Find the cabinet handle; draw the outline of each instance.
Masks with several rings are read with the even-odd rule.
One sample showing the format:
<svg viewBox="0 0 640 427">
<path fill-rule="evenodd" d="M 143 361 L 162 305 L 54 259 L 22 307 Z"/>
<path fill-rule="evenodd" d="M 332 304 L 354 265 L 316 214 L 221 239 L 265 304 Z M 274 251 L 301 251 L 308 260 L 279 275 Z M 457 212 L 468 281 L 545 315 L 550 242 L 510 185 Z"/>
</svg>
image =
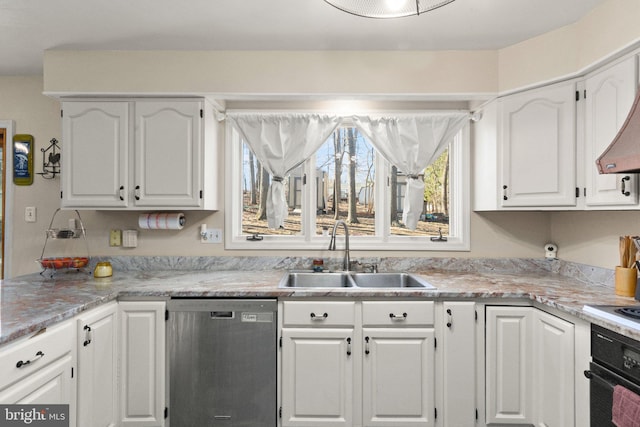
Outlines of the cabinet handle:
<svg viewBox="0 0 640 427">
<path fill-rule="evenodd" d="M 369 343 L 370 339 L 367 335 L 367 337 L 365 337 L 365 353 L 366 355 L 370 354 Z"/>
<path fill-rule="evenodd" d="M 349 337 L 346 339 L 347 343 L 347 356 L 351 356 L 352 353 L 351 348 L 351 338 Z"/>
<path fill-rule="evenodd" d="M 23 361 L 21 360 L 16 363 L 16 367 L 19 368 L 30 364 L 38 360 L 43 357 L 44 357 L 44 353 L 42 351 L 38 351 L 33 359 L 25 361 Z"/>
<path fill-rule="evenodd" d="M 91 327 L 87 325 L 85 325 L 83 329 L 84 331 L 85 329 L 85 341 L 83 342 L 83 346 L 85 346 L 85 347 L 91 343 Z"/>
<path fill-rule="evenodd" d="M 135 198 L 136 200 L 140 200 L 140 187 L 138 184 L 135 188 Z"/>
<path fill-rule="evenodd" d="M 448 320 L 446 326 L 449 328 L 451 328 L 453 324 L 452 313 L 451 309 L 447 309 L 446 312 L 448 316 Z"/>
<path fill-rule="evenodd" d="M 390 313 L 389 316 L 391 320 L 404 320 L 407 318 L 408 314 L 405 312 L 406 313 L 402 313 L 402 315 L 397 315 L 393 313 Z"/>
<path fill-rule="evenodd" d="M 323 320 L 327 318 L 328 317 L 328 313 L 326 313 L 326 312 L 321 315 L 316 315 L 316 314 L 312 312 L 310 315 L 311 319 L 316 320 Z"/>
<path fill-rule="evenodd" d="M 630 192 L 628 191 L 626 191 L 626 187 L 625 183 L 626 181 L 630 181 L 630 176 L 623 176 L 621 180 L 621 191 L 622 195 L 627 196 L 627 197 L 630 196 Z"/>
<path fill-rule="evenodd" d="M 124 186 L 120 186 L 119 191 L 119 197 L 121 201 L 124 201 Z"/>
<path fill-rule="evenodd" d="M 503 188 L 503 200 L 508 200 L 507 191 L 508 186 L 507 185 L 503 185 L 502 190 Z"/>
</svg>

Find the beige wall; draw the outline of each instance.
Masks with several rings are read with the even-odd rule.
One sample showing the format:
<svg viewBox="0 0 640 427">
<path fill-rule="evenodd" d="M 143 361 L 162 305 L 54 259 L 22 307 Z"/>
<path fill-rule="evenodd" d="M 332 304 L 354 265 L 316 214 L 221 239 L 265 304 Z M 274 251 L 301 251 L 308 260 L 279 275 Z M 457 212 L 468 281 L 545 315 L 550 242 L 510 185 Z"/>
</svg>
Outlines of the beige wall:
<svg viewBox="0 0 640 427">
<path fill-rule="evenodd" d="M 14 186 L 10 180 L 6 186 L 13 186 L 14 199 L 6 201 L 7 209 L 13 212 L 13 222 L 4 225 L 13 229 L 13 245 L 6 248 L 11 254 L 16 267 L 14 271 L 18 273 L 33 271 L 38 267 L 35 260 L 40 257 L 44 241 L 45 224 L 59 205 L 59 180 L 46 180 L 36 175 L 32 186 Z M 34 159 L 35 172 L 41 171 L 42 159 L 40 149 L 48 146 L 52 138 L 60 139 L 59 103 L 55 100 L 42 95 L 42 76 L 34 77 L 0 77 L 0 120 L 14 120 L 14 133 L 32 134 L 35 140 Z M 28 223 L 24 221 L 24 206 L 35 206 L 37 210 L 37 223 Z M 8 160 L 12 158 L 9 150 Z"/>
<path fill-rule="evenodd" d="M 607 211 L 601 212 L 589 211 L 587 212 L 556 212 L 551 214 L 550 223 L 550 233 L 553 242 L 559 246 L 559 257 L 564 260 L 570 261 L 612 269 L 619 264 L 619 252 L 618 248 L 619 236 L 628 235 L 640 235 L 640 211 L 615 212 Z"/>
<path fill-rule="evenodd" d="M 610 0 L 597 7 L 583 19 L 573 24 L 506 48 L 499 51 L 499 89 L 501 93 L 563 77 L 570 77 L 587 69 L 613 53 L 621 50 L 640 39 L 640 2 L 636 0 Z"/>
<path fill-rule="evenodd" d="M 162 93 L 231 95 L 236 96 L 286 94 L 319 95 L 361 95 L 366 94 L 411 97 L 427 94 L 467 95 L 471 93 L 494 93 L 497 88 L 497 53 L 493 51 L 457 51 L 427 52 L 405 51 L 366 52 L 330 51 L 271 51 L 196 51 L 103 51 L 46 51 L 44 56 L 45 78 L 45 91 L 55 93 L 128 93 L 151 94 Z"/>
</svg>

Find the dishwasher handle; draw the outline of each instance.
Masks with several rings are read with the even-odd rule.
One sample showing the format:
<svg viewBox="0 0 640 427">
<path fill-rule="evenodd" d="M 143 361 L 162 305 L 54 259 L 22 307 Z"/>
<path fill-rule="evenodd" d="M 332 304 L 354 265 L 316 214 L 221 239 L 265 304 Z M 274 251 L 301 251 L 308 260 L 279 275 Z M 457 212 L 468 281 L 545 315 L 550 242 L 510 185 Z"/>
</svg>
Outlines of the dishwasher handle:
<svg viewBox="0 0 640 427">
<path fill-rule="evenodd" d="M 236 316 L 234 315 L 234 311 L 211 311 L 210 314 L 210 318 L 213 319 L 232 319 Z"/>
</svg>

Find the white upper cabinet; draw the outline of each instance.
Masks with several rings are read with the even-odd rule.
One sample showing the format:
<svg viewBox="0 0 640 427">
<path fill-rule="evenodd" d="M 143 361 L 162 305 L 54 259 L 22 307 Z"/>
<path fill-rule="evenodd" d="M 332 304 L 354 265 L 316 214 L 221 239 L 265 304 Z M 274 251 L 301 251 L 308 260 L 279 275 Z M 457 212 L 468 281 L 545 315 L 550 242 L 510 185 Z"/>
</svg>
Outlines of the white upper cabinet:
<svg viewBox="0 0 640 427">
<path fill-rule="evenodd" d="M 202 154 L 202 128 L 200 114 L 203 108 L 200 102 L 178 102 L 138 101 L 135 105 L 135 161 L 134 197 L 136 206 L 154 206 L 199 207 L 201 202 L 202 178 L 200 161 Z"/>
<path fill-rule="evenodd" d="M 613 140 L 624 122 L 630 110 L 634 100 L 638 83 L 637 70 L 637 57 L 634 55 L 612 66 L 588 76 L 585 81 L 586 96 L 585 101 L 585 175 L 586 179 L 584 192 L 586 199 L 585 203 L 587 208 L 594 208 L 603 207 L 610 208 L 614 206 L 629 207 L 638 204 L 637 174 L 618 174 L 600 175 L 597 170 L 595 162 Z"/>
<path fill-rule="evenodd" d="M 219 190 L 217 184 L 217 150 L 218 128 L 211 105 L 203 99 L 173 99 L 169 100 L 63 101 L 62 207 L 78 209 L 170 209 L 218 210 Z"/>
<path fill-rule="evenodd" d="M 569 81 L 505 97 L 499 101 L 498 108 L 499 131 L 498 135 L 501 151 L 502 207 L 568 207 L 576 205 L 576 88 L 575 81 Z"/>
<path fill-rule="evenodd" d="M 61 186 L 63 207 L 108 208 L 127 208 L 126 190 L 129 186 L 129 155 L 128 151 L 130 138 L 129 117 L 130 106 L 128 102 L 63 102 L 63 155 L 61 155 Z"/>
</svg>

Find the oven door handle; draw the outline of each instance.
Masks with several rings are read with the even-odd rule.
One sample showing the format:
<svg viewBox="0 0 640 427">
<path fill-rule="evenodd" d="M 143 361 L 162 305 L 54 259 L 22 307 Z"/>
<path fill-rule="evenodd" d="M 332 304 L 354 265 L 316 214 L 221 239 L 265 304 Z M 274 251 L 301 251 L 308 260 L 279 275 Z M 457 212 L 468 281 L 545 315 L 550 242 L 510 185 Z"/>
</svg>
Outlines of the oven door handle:
<svg viewBox="0 0 640 427">
<path fill-rule="evenodd" d="M 612 389 L 616 386 L 613 384 L 597 374 L 590 370 L 585 370 L 584 372 L 584 376 L 590 380 L 595 379 L 608 386 Z"/>
</svg>

